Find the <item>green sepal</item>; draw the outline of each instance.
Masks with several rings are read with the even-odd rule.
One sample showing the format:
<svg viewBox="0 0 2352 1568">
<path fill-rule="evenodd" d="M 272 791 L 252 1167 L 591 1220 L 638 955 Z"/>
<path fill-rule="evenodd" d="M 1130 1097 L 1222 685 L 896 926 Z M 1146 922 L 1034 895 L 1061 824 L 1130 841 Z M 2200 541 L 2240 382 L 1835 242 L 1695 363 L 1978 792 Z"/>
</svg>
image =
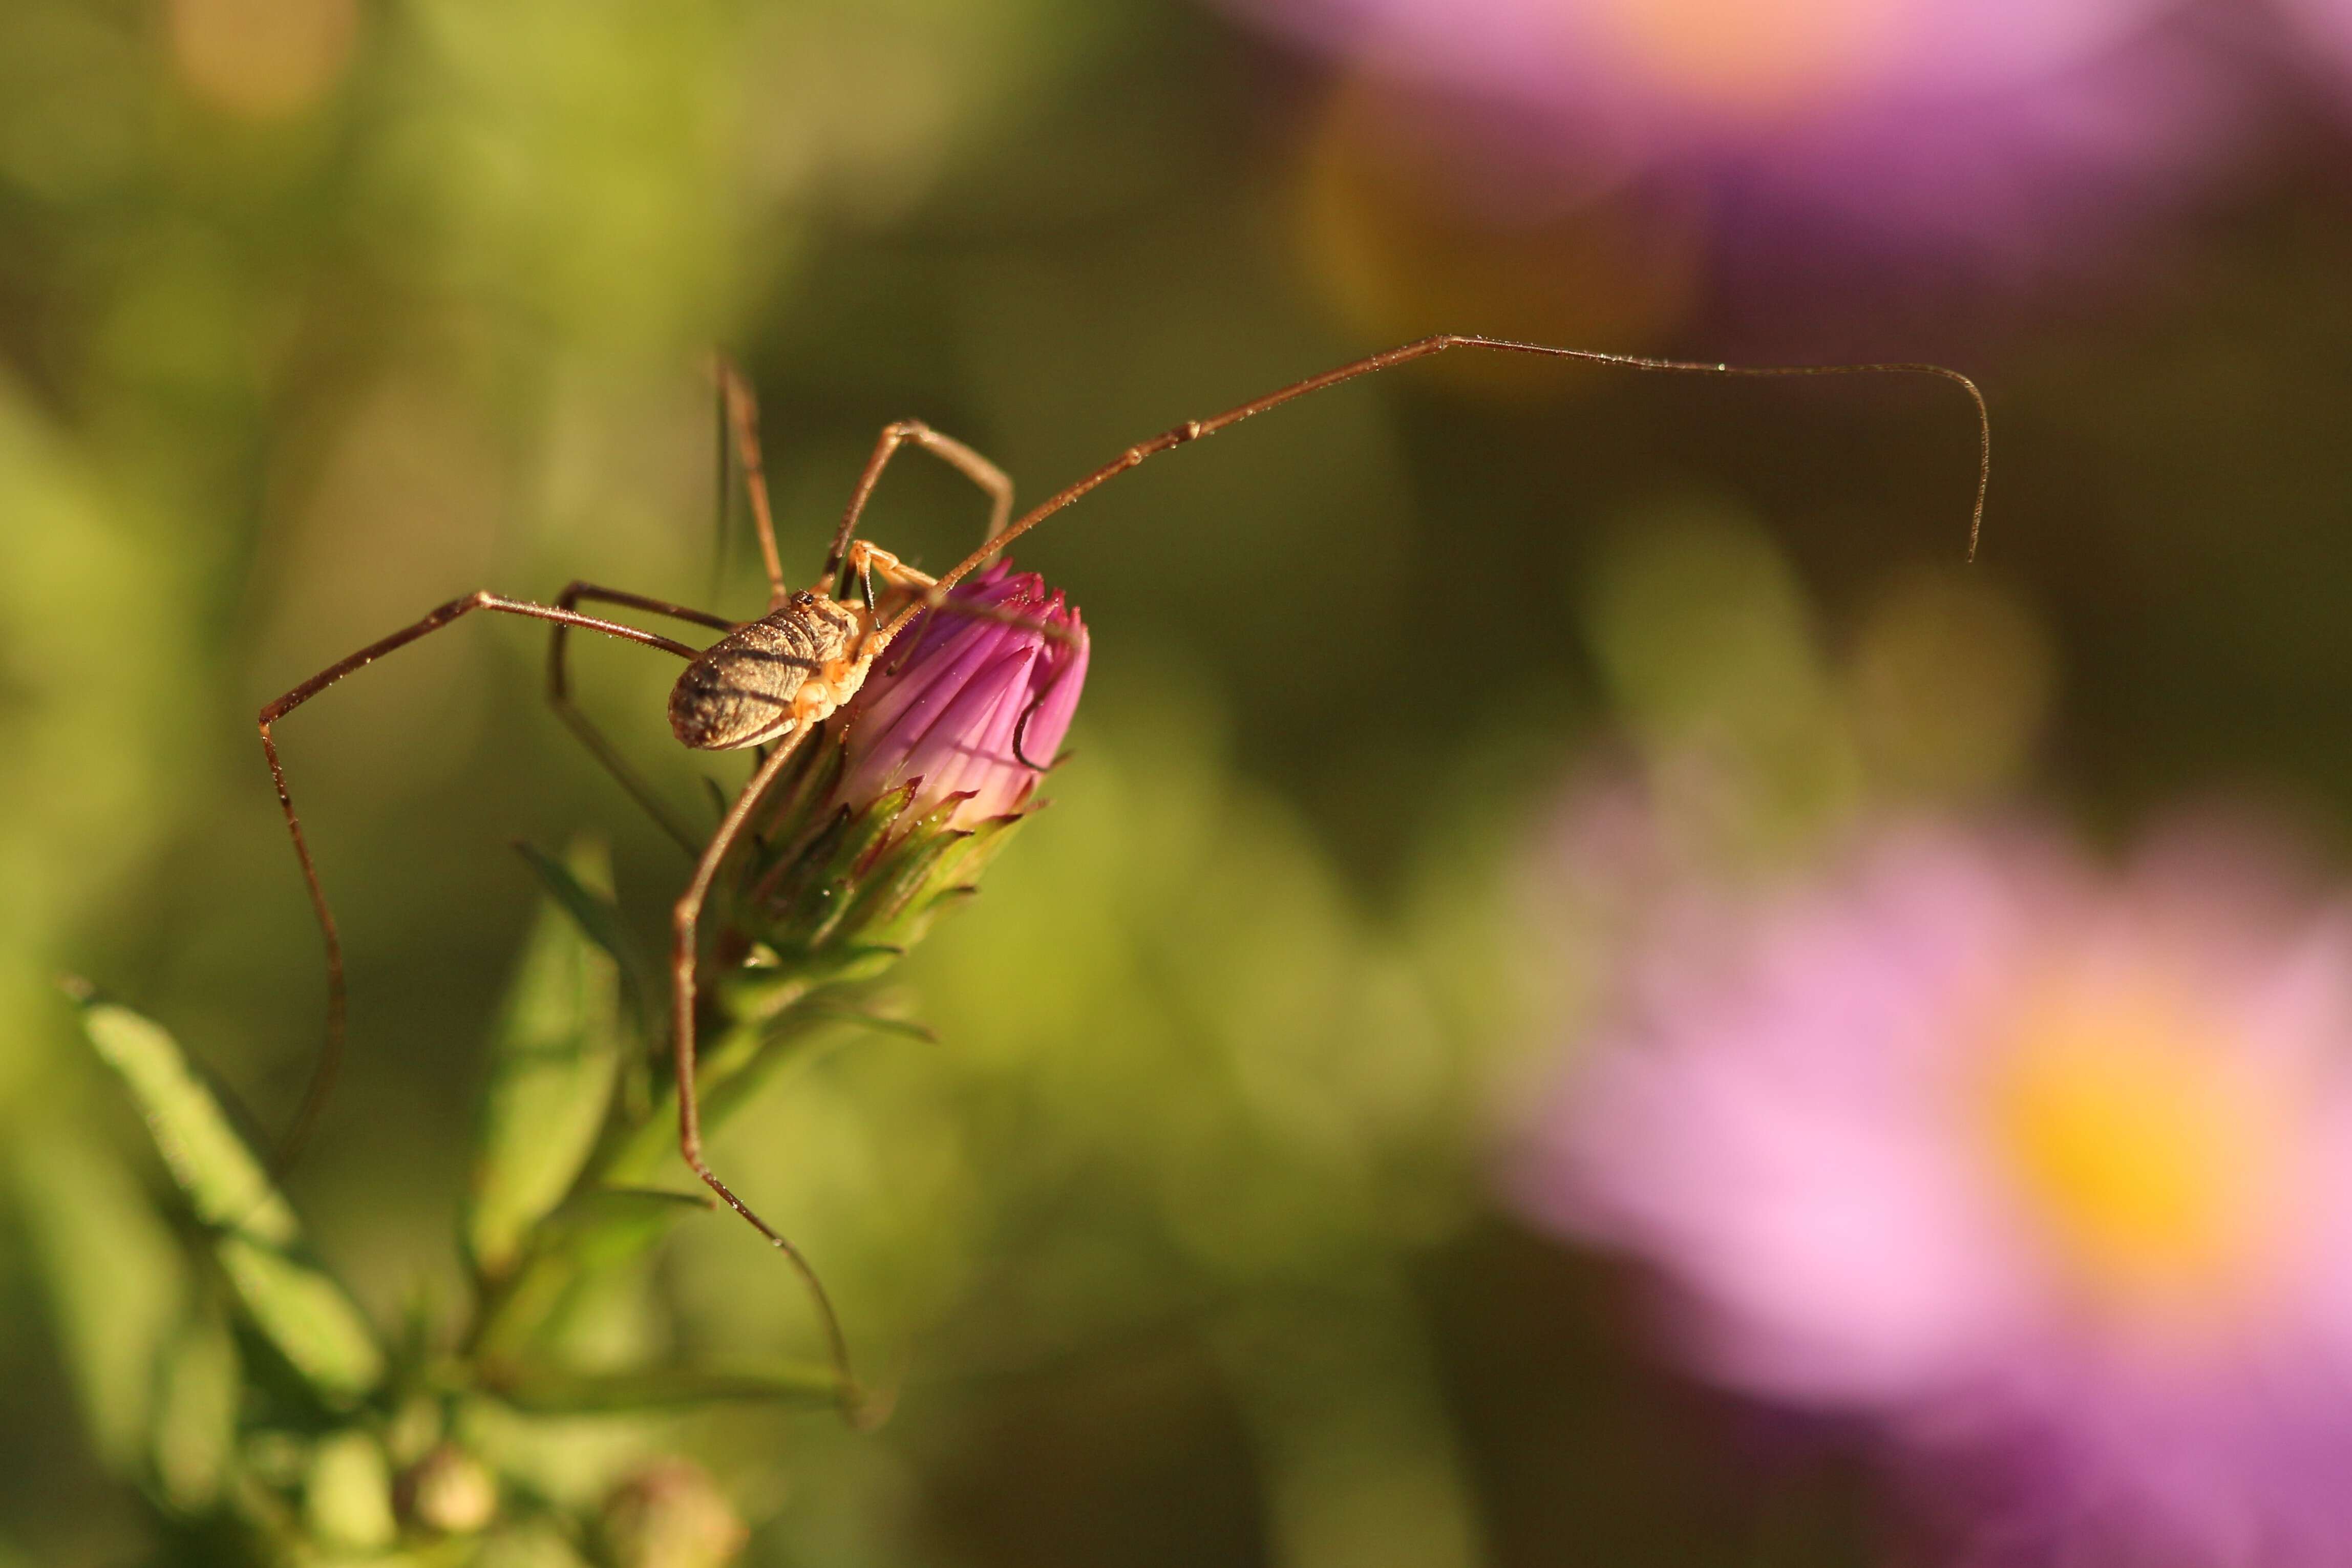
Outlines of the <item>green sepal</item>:
<svg viewBox="0 0 2352 1568">
<path fill-rule="evenodd" d="M 914 786 L 910 784 L 877 800 L 861 812 L 841 808 L 799 851 L 764 873 L 751 890 L 749 916 L 759 922 L 767 941 L 780 952 L 814 949 L 838 930 L 854 902 L 859 879 L 871 858 L 888 845 L 890 833 L 911 801 Z"/>
<path fill-rule="evenodd" d="M 1024 819 L 1025 814 L 991 819 L 970 828 L 940 834 L 926 843 L 911 842 L 896 862 L 883 869 L 887 891 L 877 896 L 862 935 L 908 949 L 920 941 L 939 915 L 975 892 L 977 878 Z"/>
<path fill-rule="evenodd" d="M 1022 818 L 1019 815 L 988 820 L 969 829 L 950 826 L 961 800 L 945 801 L 917 817 L 908 816 L 913 785 L 884 795 L 859 812 L 842 808 L 797 853 L 775 858 L 753 884 L 749 936 L 766 945 L 778 962 L 751 984 L 756 987 L 782 987 L 798 980 L 807 985 L 872 979 L 925 932 L 943 897 L 971 881 Z M 748 1016 L 777 1010 L 772 1003 L 762 1010 L 755 992 Z"/>
<path fill-rule="evenodd" d="M 811 838 L 821 819 L 839 814 L 834 796 L 845 769 L 845 750 L 840 743 L 822 741 L 803 749 L 774 785 L 768 815 L 758 829 L 759 843 L 791 850 Z"/>
<path fill-rule="evenodd" d="M 615 947 L 594 934 L 599 922 L 616 930 L 619 917 L 609 902 L 610 870 L 601 848 L 576 846 L 566 867 L 526 852 L 552 891 L 528 940 L 496 1029 L 464 1224 L 465 1241 L 478 1276 L 497 1279 L 516 1266 L 535 1226 L 565 1202 L 605 1121 L 624 1053 Z"/>
<path fill-rule="evenodd" d="M 965 835 L 941 826 L 931 831 L 917 830 L 863 879 L 841 922 L 863 934 L 887 929 L 909 913 L 917 900 L 951 858 L 958 858 Z"/>
<path fill-rule="evenodd" d="M 348 1407 L 381 1384 L 387 1361 L 370 1326 L 341 1285 L 305 1253 L 293 1211 L 166 1030 L 128 1009 L 85 996 L 81 1001 L 84 1027 L 99 1054 L 127 1083 L 166 1165 L 200 1221 L 215 1233 L 215 1252 L 247 1319 L 323 1403 Z"/>
<path fill-rule="evenodd" d="M 1013 813 L 964 827 L 953 822 L 968 797 L 953 796 L 914 813 L 918 782 L 912 781 L 854 808 L 836 798 L 846 763 L 840 743 L 811 746 L 786 767 L 751 846 L 725 883 L 717 923 L 730 934 L 706 966 L 705 989 L 738 1022 L 773 1016 L 824 986 L 871 980 L 923 934 L 940 910 L 962 896 L 1027 812 Z M 762 951 L 773 963 L 746 964 L 746 956 Z"/>
</svg>

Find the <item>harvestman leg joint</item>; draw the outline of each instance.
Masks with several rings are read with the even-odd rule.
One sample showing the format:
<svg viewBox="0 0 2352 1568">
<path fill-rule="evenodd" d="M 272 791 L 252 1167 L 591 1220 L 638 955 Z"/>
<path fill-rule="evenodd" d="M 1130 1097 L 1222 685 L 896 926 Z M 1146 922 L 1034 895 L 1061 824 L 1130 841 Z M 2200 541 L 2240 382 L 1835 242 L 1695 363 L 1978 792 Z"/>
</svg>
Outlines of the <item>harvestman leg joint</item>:
<svg viewBox="0 0 2352 1568">
<path fill-rule="evenodd" d="M 719 367 L 720 396 L 744 478 L 771 593 L 767 612 L 744 623 L 620 589 L 573 581 L 549 605 L 481 591 L 453 601 L 320 671 L 260 710 L 258 733 L 325 946 L 328 990 L 326 1038 L 280 1158 L 292 1160 L 322 1107 L 340 1065 L 348 1007 L 340 935 L 292 802 L 272 729 L 291 711 L 353 672 L 480 609 L 551 622 L 547 695 L 565 724 L 696 862 L 672 913 L 671 1027 L 682 1158 L 698 1178 L 787 1258 L 813 1295 L 852 1418 L 864 1411 L 838 1320 L 811 1264 L 713 1173 L 703 1156 L 696 1088 L 695 1011 L 700 915 L 719 871 L 775 779 L 806 737 L 856 694 L 877 659 L 919 616 L 948 605 L 948 592 L 1024 532 L 1130 468 L 1286 403 L 1367 374 L 1459 347 L 1549 357 L 1640 371 L 1731 377 L 1790 377 L 1860 374 L 1930 374 L 1956 384 L 1971 398 L 1979 423 L 1978 478 L 1968 542 L 1972 558 L 1980 529 L 1990 471 L 1990 422 L 1982 394 L 1965 374 L 1925 363 L 1759 367 L 1666 360 L 1453 334 L 1423 339 L 1298 381 L 1205 419 L 1190 419 L 1142 442 L 1013 520 L 1011 479 L 979 453 L 917 421 L 887 426 L 860 475 L 814 586 L 788 589 L 777 550 L 751 390 L 730 367 Z M 707 840 L 696 841 L 572 701 L 566 663 L 567 634 L 574 627 L 661 650 L 688 661 L 668 701 L 673 732 L 698 751 L 770 747 Z M 893 456 L 908 445 L 931 452 L 963 474 L 991 498 L 989 531 L 979 548 L 934 579 L 856 536 L 866 505 Z M 704 648 L 579 611 L 582 603 L 615 605 L 698 626 L 722 634 Z M 886 616 L 871 585 L 877 575 L 909 600 Z M 844 573 L 865 588 L 863 600 L 835 596 Z M 1021 617 L 966 605 L 963 612 L 1027 623 Z"/>
</svg>

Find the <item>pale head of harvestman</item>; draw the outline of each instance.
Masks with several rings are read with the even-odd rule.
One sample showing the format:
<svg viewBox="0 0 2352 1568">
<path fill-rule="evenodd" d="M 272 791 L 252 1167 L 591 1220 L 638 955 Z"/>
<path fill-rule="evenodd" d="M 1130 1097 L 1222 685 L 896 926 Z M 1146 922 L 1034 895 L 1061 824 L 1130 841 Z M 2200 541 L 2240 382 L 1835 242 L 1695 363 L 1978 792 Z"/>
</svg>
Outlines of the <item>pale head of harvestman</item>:
<svg viewBox="0 0 2352 1568">
<path fill-rule="evenodd" d="M 704 1161 L 696 1086 L 696 1013 L 702 914 L 719 869 L 796 749 L 856 696 L 881 657 L 920 615 L 936 610 L 1034 625 L 1020 616 L 951 600 L 950 591 L 1017 537 L 1113 478 L 1152 457 L 1314 392 L 1454 348 L 1550 357 L 1640 371 L 1729 377 L 1791 377 L 1859 374 L 1932 375 L 1958 384 L 1971 398 L 1979 425 L 1978 473 L 1968 548 L 1974 554 L 1990 472 L 1990 420 L 1979 388 L 1957 370 L 1921 363 L 1755 367 L 1655 359 L 1454 334 L 1423 339 L 1294 383 L 1207 418 L 1188 420 L 1127 450 L 1014 520 L 1011 516 L 1012 483 L 999 468 L 964 445 L 911 420 L 887 426 L 856 483 L 819 576 L 805 589 L 788 588 L 773 533 L 751 391 L 723 364 L 719 377 L 727 424 L 741 467 L 771 593 L 767 612 L 744 623 L 626 591 L 574 581 L 548 605 L 481 591 L 450 602 L 322 670 L 263 708 L 258 733 L 325 944 L 329 995 L 327 1037 L 280 1160 L 291 1161 L 322 1105 L 340 1059 L 347 1005 L 340 935 L 292 803 L 271 727 L 344 676 L 478 609 L 551 622 L 548 682 L 550 701 L 586 747 L 695 859 L 694 871 L 672 909 L 670 1026 L 681 1156 L 698 1178 L 787 1258 L 808 1287 L 826 1333 L 845 1410 L 855 1417 L 873 1413 L 851 1376 L 845 1338 L 816 1273 L 797 1249 L 740 1199 Z M 659 649 L 688 661 L 668 699 L 669 726 L 679 742 L 696 750 L 767 749 L 708 837 L 699 837 L 678 823 L 570 699 L 565 638 L 572 626 Z M 989 530 L 979 548 L 934 578 L 857 536 L 858 522 L 885 467 L 905 445 L 928 450 L 960 470 L 991 498 Z M 577 610 L 583 601 L 609 605 L 705 626 L 722 635 L 703 649 Z"/>
</svg>

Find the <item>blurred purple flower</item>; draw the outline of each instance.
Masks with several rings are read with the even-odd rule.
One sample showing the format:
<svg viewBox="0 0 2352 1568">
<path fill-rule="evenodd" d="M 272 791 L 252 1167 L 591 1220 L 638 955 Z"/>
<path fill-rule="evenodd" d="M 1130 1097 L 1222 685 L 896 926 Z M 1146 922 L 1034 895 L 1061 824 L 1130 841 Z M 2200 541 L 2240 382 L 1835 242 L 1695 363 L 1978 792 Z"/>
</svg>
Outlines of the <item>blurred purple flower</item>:
<svg viewBox="0 0 2352 1568">
<path fill-rule="evenodd" d="M 1599 1042 L 1541 1121 L 1517 1188 L 1541 1222 L 1642 1258 L 1665 1282 L 1680 1348 L 1709 1375 L 1755 1396 L 1864 1419 L 1922 1501 L 1951 1559 L 1971 1564 L 2289 1567 L 2342 1563 L 2352 1539 L 2352 921 L 2291 898 L 2241 849 L 2179 838 L 2120 879 L 2102 876 L 2046 838 L 1916 831 L 1887 835 L 1851 874 L 1762 913 L 1698 919 L 1645 974 L 1616 1038 Z"/>
<path fill-rule="evenodd" d="M 2276 0 L 2273 9 L 2282 13 L 2290 29 L 2290 49 L 2297 62 L 2316 72 L 2337 99 L 2339 110 L 2352 109 L 2352 0 Z"/>
<path fill-rule="evenodd" d="M 1933 287 L 1939 266 L 2015 284 L 2082 268 L 2130 220 L 2173 204 L 2231 163 L 2243 141 L 2244 100 L 2224 53 L 2197 36 L 2178 0 L 1227 0 L 1233 6 L 1339 56 L 1359 72 L 1452 95 L 1465 126 L 1485 122 L 1488 139 L 1460 173 L 1465 219 L 1514 199 L 1523 220 L 1568 201 L 1602 212 L 1610 191 L 1647 189 L 1653 205 L 1677 189 L 1704 207 L 1722 283 L 1835 291 L 1856 276 L 1885 290 L 1898 281 L 1874 274 L 1893 259 L 1929 269 L 1906 288 Z"/>
<path fill-rule="evenodd" d="M 911 635 L 911 647 L 886 652 L 848 710 L 845 768 L 839 794 L 856 806 L 918 780 L 912 808 L 919 813 L 961 794 L 952 824 L 965 826 L 1019 810 L 1066 737 L 1084 685 L 1090 647 L 1081 616 L 1035 574 L 1016 574 L 1003 560 L 953 589 L 950 605 L 983 608 L 1020 622 L 944 610 L 925 616 Z"/>
</svg>

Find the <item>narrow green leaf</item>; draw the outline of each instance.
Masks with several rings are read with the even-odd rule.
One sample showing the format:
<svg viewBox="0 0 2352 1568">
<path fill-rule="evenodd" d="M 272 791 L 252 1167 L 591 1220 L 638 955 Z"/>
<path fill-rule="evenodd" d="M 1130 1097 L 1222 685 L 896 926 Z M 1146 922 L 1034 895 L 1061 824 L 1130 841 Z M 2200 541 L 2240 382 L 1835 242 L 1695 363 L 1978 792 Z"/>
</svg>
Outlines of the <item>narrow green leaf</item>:
<svg viewBox="0 0 2352 1568">
<path fill-rule="evenodd" d="M 234 1129 L 211 1091 L 190 1069 L 172 1036 L 153 1022 L 116 1005 L 91 1001 L 83 1009 L 84 1026 L 99 1054 L 126 1082 L 172 1174 L 205 1224 L 239 1233 L 263 1244 L 283 1248 L 299 1234 L 294 1214 L 268 1175 L 264 1166 Z"/>
<path fill-rule="evenodd" d="M 335 1405 L 353 1403 L 383 1380 L 385 1360 L 366 1322 L 340 1286 L 318 1268 L 233 1232 L 218 1240 L 220 1261 L 255 1323 L 310 1385 Z"/>
<path fill-rule="evenodd" d="M 515 847 L 559 905 L 569 914 L 583 933 L 616 961 L 632 1010 L 642 1018 L 646 1000 L 662 994 L 654 966 L 628 928 L 613 890 L 608 856 L 602 846 L 584 843 L 573 847 L 571 866 L 528 843 L 518 842 Z"/>
<path fill-rule="evenodd" d="M 567 1247 L 583 1268 L 607 1267 L 637 1255 L 680 1219 L 710 1212 L 718 1205 L 713 1194 L 646 1188 L 604 1187 L 579 1194 L 550 1218 L 551 1246 Z"/>
<path fill-rule="evenodd" d="M 586 1189 L 567 1200 L 552 1218 L 559 1224 L 583 1226 L 598 1224 L 616 1216 L 625 1217 L 673 1219 L 715 1209 L 718 1200 L 707 1191 L 635 1186 L 600 1186 Z"/>
<path fill-rule="evenodd" d="M 467 1242 L 478 1271 L 494 1279 L 514 1268 L 534 1227 L 564 1200 L 602 1129 L 623 1056 L 618 965 L 608 947 L 594 940 L 591 911 L 605 910 L 610 879 L 601 850 L 581 847 L 566 868 L 526 852 L 555 894 L 535 924 L 497 1026 L 466 1223 Z"/>
<path fill-rule="evenodd" d="M 65 1127 L 26 1124 L 12 1134 L 20 1206 L 60 1345 L 95 1450 L 118 1473 L 135 1474 L 143 1456 L 160 1352 L 173 1332 L 187 1294 L 185 1258 L 171 1232 L 128 1173 Z"/>
<path fill-rule="evenodd" d="M 512 1407 L 538 1415 L 581 1415 L 687 1408 L 724 1402 L 775 1402 L 828 1405 L 841 1399 L 841 1384 L 832 1369 L 819 1365 L 787 1364 L 740 1369 L 667 1370 L 604 1374 L 541 1371 L 510 1373 L 499 1380 L 494 1391 Z"/>
<path fill-rule="evenodd" d="M 249 1319 L 323 1399 L 335 1405 L 353 1402 L 381 1381 L 385 1361 L 363 1317 L 336 1280 L 297 1252 L 300 1234 L 293 1212 L 166 1031 L 150 1020 L 110 1003 L 85 1001 L 84 1024 L 96 1049 L 127 1083 L 169 1168 L 200 1220 L 216 1230 L 215 1253 Z"/>
<path fill-rule="evenodd" d="M 551 1217 L 551 1229 L 593 1230 L 613 1225 L 663 1224 L 715 1209 L 719 1201 L 708 1191 L 632 1186 L 596 1186 L 573 1194 Z"/>
</svg>

